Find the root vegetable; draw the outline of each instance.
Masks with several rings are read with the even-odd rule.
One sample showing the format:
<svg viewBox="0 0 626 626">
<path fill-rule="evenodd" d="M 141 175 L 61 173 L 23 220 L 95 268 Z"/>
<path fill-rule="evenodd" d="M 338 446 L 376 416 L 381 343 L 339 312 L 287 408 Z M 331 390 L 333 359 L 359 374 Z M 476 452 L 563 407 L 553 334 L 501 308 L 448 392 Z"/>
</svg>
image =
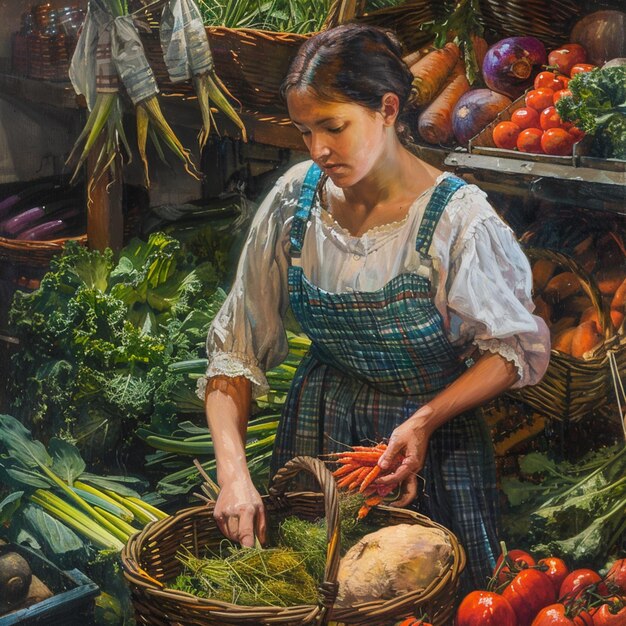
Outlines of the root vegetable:
<svg viewBox="0 0 626 626">
<path fill-rule="evenodd" d="M 547 259 L 539 259 L 532 265 L 533 291 L 535 294 L 539 294 L 546 286 L 556 270 L 557 264 L 554 262 Z"/>
<path fill-rule="evenodd" d="M 469 91 L 470 86 L 466 77 L 463 63 L 459 61 L 446 85 L 430 105 L 420 115 L 418 123 L 418 130 L 421 137 L 430 144 L 448 144 L 453 140 L 454 136 L 452 125 L 452 115 L 454 108 L 462 95 Z"/>
<path fill-rule="evenodd" d="M 448 43 L 442 48 L 431 52 L 409 68 L 414 76 L 413 83 L 417 91 L 417 96 L 415 102 L 418 105 L 423 105 L 431 102 L 443 86 L 460 58 L 460 49 L 453 43 Z"/>
<path fill-rule="evenodd" d="M 571 349 L 573 337 L 578 327 L 573 327 L 567 329 L 563 331 L 557 335 L 552 343 L 552 349 L 567 354 L 571 354 Z"/>
<path fill-rule="evenodd" d="M 580 358 L 587 352 L 599 344 L 603 338 L 598 332 L 596 322 L 591 320 L 582 323 L 577 326 L 572 336 L 571 355 L 576 358 Z"/>
<path fill-rule="evenodd" d="M 562 300 L 577 293 L 581 290 L 580 282 L 577 276 L 572 272 L 561 272 L 552 278 L 548 283 L 544 291 L 544 297 L 546 301 L 554 303 Z"/>
<path fill-rule="evenodd" d="M 427 588 L 445 569 L 452 554 L 452 549 L 447 535 L 441 530 L 418 525 L 400 524 L 381 529 L 364 537 L 350 549 L 340 562 L 337 579 L 339 584 L 336 606 L 343 607 L 352 606 L 357 603 L 385 599 L 391 599 L 399 595 Z"/>
<path fill-rule="evenodd" d="M 14 552 L 8 552 L 0 557 L 0 603 L 5 606 L 14 606 L 20 603 L 27 595 L 32 579 L 32 573 L 28 562 L 20 555 Z"/>
<path fill-rule="evenodd" d="M 508 97 L 487 89 L 473 89 L 461 96 L 454 109 L 452 119 L 453 129 L 455 137 L 460 145 L 467 145 L 470 139 L 476 135 L 485 127 L 494 120 L 501 111 L 512 103 Z"/>
</svg>

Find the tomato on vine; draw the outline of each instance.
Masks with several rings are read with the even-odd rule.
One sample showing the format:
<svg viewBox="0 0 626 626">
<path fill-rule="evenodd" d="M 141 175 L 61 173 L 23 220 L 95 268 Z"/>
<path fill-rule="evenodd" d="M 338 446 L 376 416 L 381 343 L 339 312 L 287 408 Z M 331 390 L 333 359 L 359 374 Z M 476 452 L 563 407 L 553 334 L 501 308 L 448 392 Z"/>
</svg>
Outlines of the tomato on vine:
<svg viewBox="0 0 626 626">
<path fill-rule="evenodd" d="M 593 615 L 593 626 L 626 626 L 626 605 L 623 599 L 616 596 L 606 603 L 601 605 Z"/>
<path fill-rule="evenodd" d="M 588 613 L 584 612 L 571 616 L 565 605 L 561 603 L 555 603 L 540 610 L 536 617 L 532 622 L 531 626 L 594 626 L 593 618 Z"/>
<path fill-rule="evenodd" d="M 569 569 L 564 561 L 557 557 L 550 556 L 539 560 L 538 564 L 544 572 L 551 580 L 555 589 L 557 596 L 559 596 L 562 582 L 570 574 Z M 542 569 L 545 567 L 545 571 Z"/>
<path fill-rule="evenodd" d="M 455 620 L 455 626 L 517 626 L 517 619 L 515 613 L 506 599 L 496 593 L 488 591 L 473 591 L 465 597 L 458 608 Z"/>
<path fill-rule="evenodd" d="M 529 568 L 520 571 L 502 593 L 502 597 L 508 601 L 517 616 L 518 626 L 530 626 L 538 612 L 545 607 L 554 603 L 557 599 L 555 590 L 551 579 L 543 572 L 536 569 Z"/>
</svg>

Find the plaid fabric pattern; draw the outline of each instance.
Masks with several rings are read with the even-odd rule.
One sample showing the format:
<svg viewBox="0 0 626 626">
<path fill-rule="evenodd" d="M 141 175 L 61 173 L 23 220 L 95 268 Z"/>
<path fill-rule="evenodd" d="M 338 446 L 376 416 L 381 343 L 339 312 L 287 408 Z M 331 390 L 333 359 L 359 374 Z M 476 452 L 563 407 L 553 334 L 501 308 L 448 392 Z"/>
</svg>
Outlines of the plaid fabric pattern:
<svg viewBox="0 0 626 626">
<path fill-rule="evenodd" d="M 289 267 L 290 302 L 296 317 L 313 342 L 311 350 L 298 369 L 284 408 L 272 461 L 272 473 L 296 455 L 317 455 L 342 449 L 347 445 L 377 441 L 386 437 L 420 407 L 459 376 L 465 368 L 444 333 L 441 316 L 434 303 L 429 280 L 416 274 L 400 274 L 376 292 L 329 293 L 310 283 L 299 266 Z M 477 414 L 471 412 L 455 418 L 440 428 L 431 439 L 421 493 L 413 506 L 455 532 L 468 552 L 468 565 L 462 584 L 468 589 L 480 586 L 492 570 L 498 550 L 495 467 L 489 434 Z M 428 251 L 437 222 L 450 197 L 465 182 L 448 176 L 437 186 L 425 211 L 416 242 L 417 249 L 423 256 Z M 292 229 L 291 254 L 299 257 L 320 172 L 314 165 L 307 174 Z M 300 486 L 306 488 L 315 487 L 304 479 Z"/>
</svg>

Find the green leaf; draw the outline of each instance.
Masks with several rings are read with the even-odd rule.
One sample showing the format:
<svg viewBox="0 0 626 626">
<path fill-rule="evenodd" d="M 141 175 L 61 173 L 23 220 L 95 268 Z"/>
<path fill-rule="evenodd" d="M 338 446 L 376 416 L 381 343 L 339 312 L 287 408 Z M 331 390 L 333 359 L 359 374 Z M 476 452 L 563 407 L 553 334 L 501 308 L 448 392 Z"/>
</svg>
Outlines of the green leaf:
<svg viewBox="0 0 626 626">
<path fill-rule="evenodd" d="M 33 533 L 38 541 L 45 547 L 45 551 L 60 555 L 83 553 L 86 551 L 86 545 L 76 533 L 61 522 L 52 517 L 40 507 L 29 503 L 23 510 L 23 518 L 29 528 Z"/>
<path fill-rule="evenodd" d="M 81 481 L 92 486 L 110 490 L 122 496 L 140 497 L 140 492 L 144 490 L 147 486 L 147 482 L 143 480 L 130 476 L 111 476 L 103 477 L 85 472 L 81 476 Z"/>
<path fill-rule="evenodd" d="M 14 464 L 5 463 L 2 467 L 7 476 L 7 481 L 18 487 L 29 487 L 49 489 L 54 484 L 47 477 L 38 472 L 27 469 L 23 469 L 19 467 L 15 467 Z"/>
<path fill-rule="evenodd" d="M 14 418 L 8 415 L 0 415 L 0 444 L 3 444 L 12 459 L 18 462 L 27 468 L 32 468 L 52 465 L 52 460 L 42 443 L 32 439 L 30 431 Z"/>
<path fill-rule="evenodd" d="M 20 507 L 22 503 L 22 497 L 25 493 L 22 491 L 16 491 L 5 497 L 0 504 L 0 525 L 5 526 L 9 524 Z"/>
<path fill-rule="evenodd" d="M 73 485 L 74 481 L 85 471 L 86 465 L 78 450 L 75 446 L 64 440 L 55 437 L 50 440 L 48 449 L 53 459 L 52 470 L 63 480 L 69 485 Z"/>
</svg>

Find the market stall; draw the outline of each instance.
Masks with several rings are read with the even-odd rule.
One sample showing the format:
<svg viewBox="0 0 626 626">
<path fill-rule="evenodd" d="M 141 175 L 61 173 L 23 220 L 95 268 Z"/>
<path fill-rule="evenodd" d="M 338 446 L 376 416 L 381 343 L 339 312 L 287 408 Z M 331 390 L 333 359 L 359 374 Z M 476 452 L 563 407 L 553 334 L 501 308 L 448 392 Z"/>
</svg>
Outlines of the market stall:
<svg viewBox="0 0 626 626">
<path fill-rule="evenodd" d="M 490 1 L 381 0 L 265 3 L 204 0 L 92 0 L 70 4 L 54 1 L 3 8 L 7 23 L 0 29 L 0 142 L 7 157 L 0 162 L 0 449 L 0 624 L 325 624 L 473 626 L 626 625 L 626 325 L 626 15 L 620 2 L 581 0 Z M 402 469 L 403 459 L 388 433 L 301 455 L 270 471 L 271 452 L 279 447 L 294 388 L 320 349 L 293 302 L 284 317 L 284 360 L 264 372 L 268 387 L 254 393 L 239 444 L 268 521 L 265 541 L 243 548 L 227 538 L 219 515 L 218 439 L 195 387 L 207 383 L 207 334 L 218 316 L 224 318 L 240 255 L 260 227 L 253 219 L 278 177 L 309 158 L 306 139 L 278 93 L 299 48 L 313 36 L 348 22 L 394 30 L 414 87 L 402 117 L 411 153 L 452 180 L 480 186 L 531 264 L 533 313 L 544 321 L 551 342 L 548 368 L 535 384 L 502 392 L 479 407 L 496 454 L 499 558 L 481 585 L 467 583 L 476 556 L 454 529 L 413 506 L 390 506 L 402 493 L 389 479 Z M 379 356 L 361 333 L 358 358 L 373 363 Z M 254 279 L 275 289 L 260 265 Z M 470 370 L 479 353 L 462 356 Z M 246 333 L 257 324 L 249 311 Z"/>
</svg>

